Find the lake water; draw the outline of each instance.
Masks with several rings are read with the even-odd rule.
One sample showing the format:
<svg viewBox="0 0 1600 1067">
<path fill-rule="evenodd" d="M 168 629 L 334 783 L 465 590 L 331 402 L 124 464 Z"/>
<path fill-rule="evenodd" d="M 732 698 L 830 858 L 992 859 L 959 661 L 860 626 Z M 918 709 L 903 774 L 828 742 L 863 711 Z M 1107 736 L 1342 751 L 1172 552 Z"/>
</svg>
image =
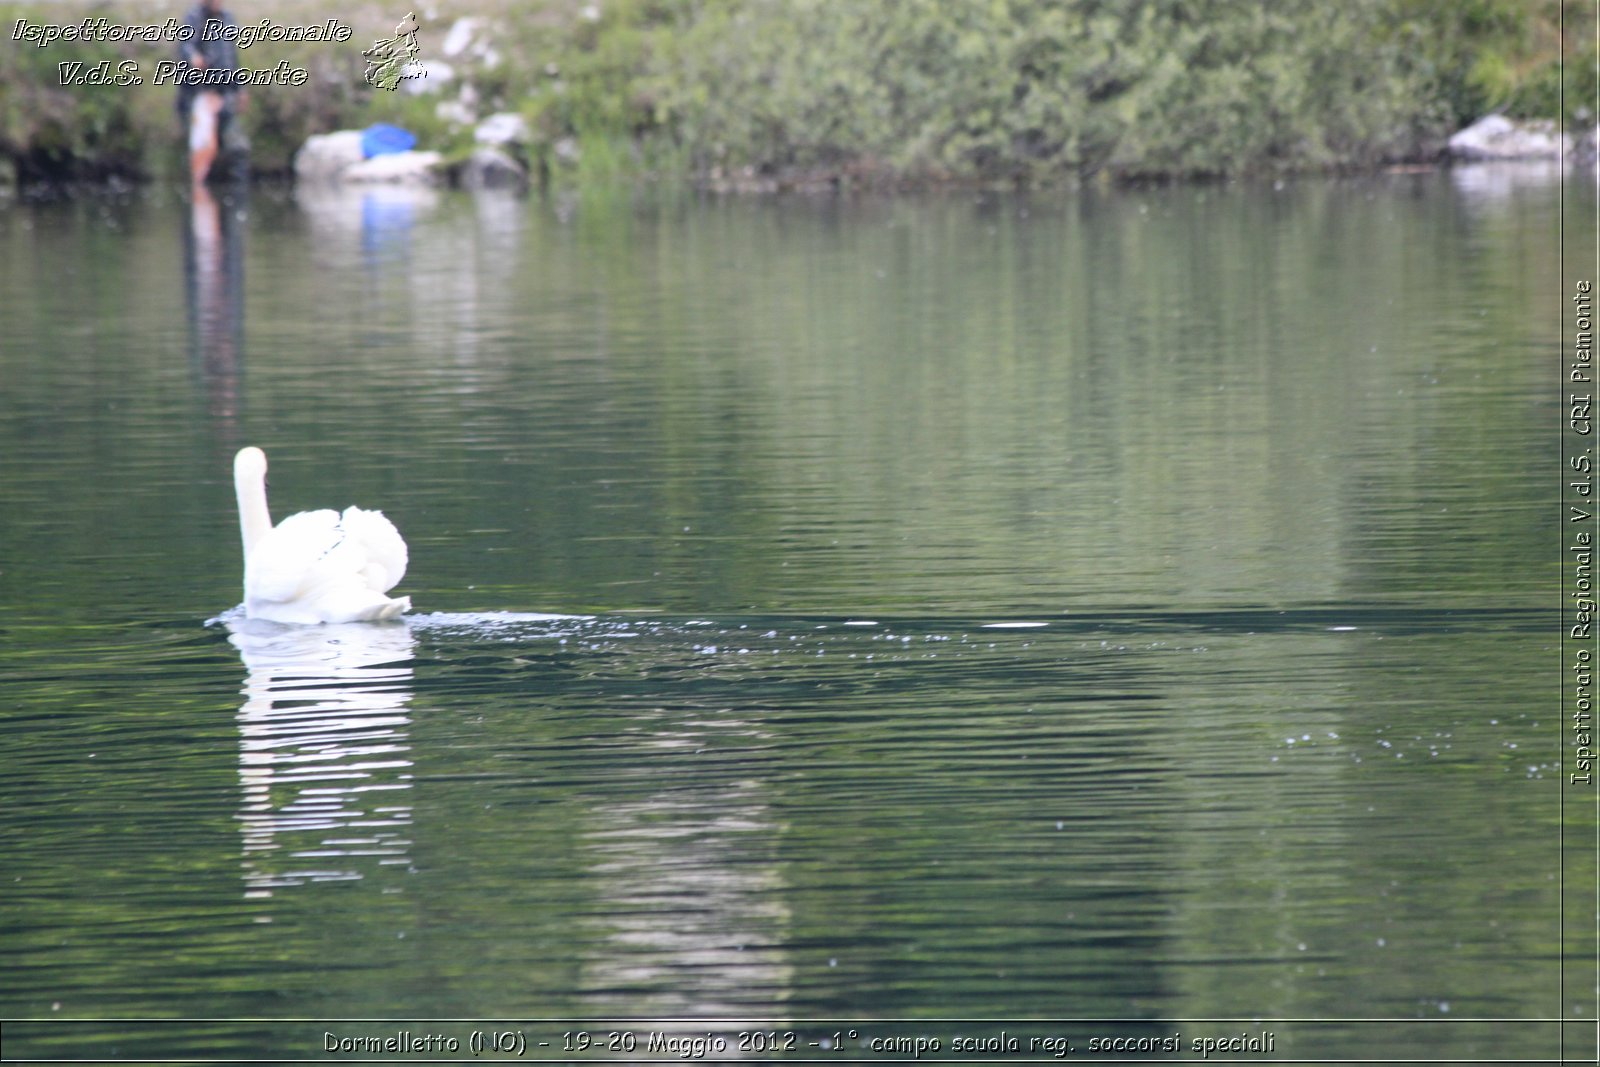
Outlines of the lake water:
<svg viewBox="0 0 1600 1067">
<path fill-rule="evenodd" d="M 474 1030 L 496 1058 L 682 1060 L 673 1041 L 712 1035 L 711 1056 L 842 1062 L 990 1054 L 996 1059 L 1168 1058 L 1162 1040 L 1237 1039 L 1212 1060 L 1549 1058 L 1594 1040 L 1594 970 L 1561 954 L 1593 933 L 1593 795 L 1564 786 L 1560 616 L 1563 283 L 1594 269 L 1579 241 L 1561 258 L 1562 181 L 1517 171 L 1008 196 L 727 199 L 610 190 L 544 197 L 271 191 L 194 207 L 172 189 L 0 206 L 0 1002 L 7 1058 L 469 1059 Z M 385 509 L 410 542 L 405 624 L 292 629 L 222 618 L 241 598 L 230 457 L 247 442 L 268 451 L 274 514 L 352 503 Z M 1564 204 L 1569 233 L 1594 230 L 1593 180 L 1574 177 Z M 381 1056 L 367 1042 L 400 1033 L 411 1054 Z"/>
</svg>

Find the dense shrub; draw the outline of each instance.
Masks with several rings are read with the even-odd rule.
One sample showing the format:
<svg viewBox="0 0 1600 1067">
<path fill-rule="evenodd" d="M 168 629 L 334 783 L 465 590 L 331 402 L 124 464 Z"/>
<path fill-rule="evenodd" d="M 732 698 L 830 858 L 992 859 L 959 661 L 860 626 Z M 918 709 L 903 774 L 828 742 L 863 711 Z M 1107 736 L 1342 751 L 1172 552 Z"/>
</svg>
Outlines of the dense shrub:
<svg viewBox="0 0 1600 1067">
<path fill-rule="evenodd" d="M 677 40 L 670 65 L 659 74 L 668 120 L 700 167 L 752 166 L 765 170 L 832 168 L 848 163 L 876 165 L 896 174 L 1038 180 L 1085 175 L 1107 167 L 1122 173 L 1231 173 L 1274 168 L 1359 164 L 1424 152 L 1444 133 L 1445 113 L 1428 91 L 1428 73 L 1386 30 L 1381 1 L 1233 0 L 1000 0 L 985 4 L 921 0 L 767 0 L 708 6 Z"/>
<path fill-rule="evenodd" d="M 150 131 L 157 126 L 172 137 L 176 128 L 168 95 L 165 108 L 149 94 L 114 85 L 75 86 L 62 84 L 61 64 L 81 64 L 85 71 L 106 60 L 114 72 L 120 62 L 138 56 L 134 45 L 59 41 L 44 47 L 7 40 L 0 50 L 0 155 L 9 158 L 22 181 L 58 181 L 144 175 L 148 170 L 146 143 Z M 61 12 L 44 7 L 6 10 L 3 24 L 8 37 L 20 18 L 34 24 L 61 21 Z M 77 19 L 87 14 L 115 17 L 110 8 L 74 9 Z"/>
<path fill-rule="evenodd" d="M 1518 118 L 1561 118 L 1564 122 L 1593 121 L 1596 71 L 1595 6 L 1587 0 L 1395 0 L 1390 33 L 1416 55 L 1428 73 L 1430 93 L 1446 108 L 1455 125 L 1464 125 L 1489 112 L 1502 112 Z"/>
</svg>

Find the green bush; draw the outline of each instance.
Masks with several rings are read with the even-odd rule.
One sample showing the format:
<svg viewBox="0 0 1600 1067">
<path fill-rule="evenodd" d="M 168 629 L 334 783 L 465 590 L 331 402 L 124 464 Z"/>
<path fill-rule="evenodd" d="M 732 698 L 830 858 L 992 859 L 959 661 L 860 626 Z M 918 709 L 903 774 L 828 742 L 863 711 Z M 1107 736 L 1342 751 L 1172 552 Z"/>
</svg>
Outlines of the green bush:
<svg viewBox="0 0 1600 1067">
<path fill-rule="evenodd" d="M 1518 118 L 1557 118 L 1571 123 L 1582 109 L 1592 110 L 1595 93 L 1595 9 L 1592 3 L 1569 0 L 1395 0 L 1390 29 L 1416 55 L 1428 74 L 1427 91 L 1443 105 L 1456 126 L 1465 125 L 1490 112 L 1502 112 Z M 1562 112 L 1562 88 L 1566 91 L 1566 112 Z"/>
<path fill-rule="evenodd" d="M 1308 0 L 1128 0 L 995 0 L 985 4 L 935 0 L 755 0 L 704 6 L 656 72 L 667 126 L 683 139 L 699 168 L 748 167 L 765 172 L 861 165 L 891 174 L 1036 181 L 1078 177 L 1106 168 L 1125 174 L 1217 173 L 1369 163 L 1421 151 L 1443 131 L 1442 112 L 1426 93 L 1426 74 L 1397 44 L 1383 39 L 1385 2 L 1353 0 L 1334 5 Z"/>
<path fill-rule="evenodd" d="M 159 126 L 172 137 L 177 127 L 170 97 L 126 85 L 64 85 L 60 64 L 79 63 L 84 71 L 106 61 L 114 74 L 121 62 L 140 58 L 139 45 L 56 40 L 45 47 L 8 40 L 0 52 L 0 153 L 12 159 L 21 181 L 55 181 L 146 176 L 158 163 L 150 151 L 150 132 Z M 3 14 L 8 35 L 20 18 L 34 25 L 61 22 L 62 16 L 58 8 L 12 8 Z M 75 20 L 102 15 L 118 23 L 127 17 L 109 6 L 74 10 Z"/>
</svg>

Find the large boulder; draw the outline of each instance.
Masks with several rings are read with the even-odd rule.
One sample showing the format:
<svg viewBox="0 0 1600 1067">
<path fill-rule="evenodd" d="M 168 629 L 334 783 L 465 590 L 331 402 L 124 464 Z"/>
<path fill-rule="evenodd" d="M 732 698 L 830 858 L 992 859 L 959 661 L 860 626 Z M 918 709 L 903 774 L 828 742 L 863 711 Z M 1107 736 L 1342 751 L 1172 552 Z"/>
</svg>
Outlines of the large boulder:
<svg viewBox="0 0 1600 1067">
<path fill-rule="evenodd" d="M 386 153 L 367 158 L 363 149 L 363 130 L 344 130 L 310 137 L 295 155 L 295 171 L 297 179 L 303 182 L 329 182 L 428 185 L 442 184 L 448 176 L 439 152 L 414 150 Z"/>
<path fill-rule="evenodd" d="M 343 130 L 309 137 L 295 155 L 294 168 L 297 179 L 304 181 L 337 181 L 348 168 L 362 162 L 365 158 L 362 145 L 362 132 L 357 130 Z"/>
<path fill-rule="evenodd" d="M 528 177 L 526 169 L 512 157 L 496 148 L 481 146 L 474 150 L 463 166 L 460 175 L 461 184 L 468 189 L 500 188 L 519 188 L 527 183 Z"/>
<path fill-rule="evenodd" d="M 1581 131 L 1574 141 L 1569 156 L 1570 161 L 1576 164 L 1593 167 L 1600 159 L 1600 124 Z"/>
<path fill-rule="evenodd" d="M 1553 120 L 1535 120 L 1515 121 L 1499 115 L 1489 115 L 1453 135 L 1448 143 L 1451 157 L 1462 161 L 1475 162 L 1517 160 L 1563 160 L 1569 149 L 1568 139 Z"/>
</svg>

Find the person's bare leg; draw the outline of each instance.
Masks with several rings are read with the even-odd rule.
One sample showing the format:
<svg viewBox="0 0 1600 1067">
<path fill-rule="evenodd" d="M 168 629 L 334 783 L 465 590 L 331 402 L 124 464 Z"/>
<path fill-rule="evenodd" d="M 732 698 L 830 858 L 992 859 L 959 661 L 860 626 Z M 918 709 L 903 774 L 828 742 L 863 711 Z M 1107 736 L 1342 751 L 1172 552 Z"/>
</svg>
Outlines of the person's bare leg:
<svg viewBox="0 0 1600 1067">
<path fill-rule="evenodd" d="M 191 151 L 190 161 L 192 182 L 196 186 L 204 186 L 216 154 L 216 147 L 214 140 L 208 144 Z"/>
<path fill-rule="evenodd" d="M 214 93 L 200 93 L 191 105 L 190 162 L 192 184 L 198 186 L 204 184 L 218 152 L 218 113 L 221 101 Z"/>
</svg>

